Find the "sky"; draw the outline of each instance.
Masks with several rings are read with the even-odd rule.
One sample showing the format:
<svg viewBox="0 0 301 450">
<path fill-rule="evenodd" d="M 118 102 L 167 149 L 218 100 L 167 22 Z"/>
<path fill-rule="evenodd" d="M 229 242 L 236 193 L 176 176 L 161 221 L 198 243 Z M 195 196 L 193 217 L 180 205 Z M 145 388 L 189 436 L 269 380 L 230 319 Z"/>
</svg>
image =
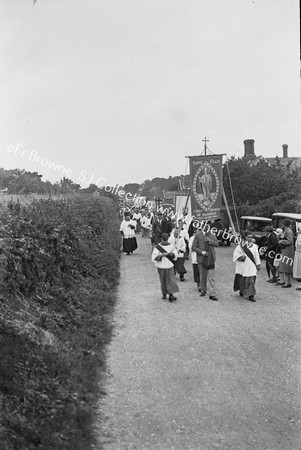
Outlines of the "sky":
<svg viewBox="0 0 301 450">
<path fill-rule="evenodd" d="M 299 0 L 37 0 L 34 6 L 32 0 L 0 0 L 0 56 L 1 60 L 0 83 L 0 167 L 7 169 L 19 168 L 42 174 L 44 180 L 54 182 L 65 176 L 84 187 L 98 180 L 111 184 L 141 183 L 152 178 L 173 176 L 190 173 L 186 156 L 201 154 L 204 148 L 204 137 L 208 138 L 207 147 L 212 153 L 243 157 L 245 139 L 255 139 L 255 154 L 267 157 L 282 156 L 282 144 L 288 144 L 289 156 L 301 156 L 300 117 Z"/>
</svg>

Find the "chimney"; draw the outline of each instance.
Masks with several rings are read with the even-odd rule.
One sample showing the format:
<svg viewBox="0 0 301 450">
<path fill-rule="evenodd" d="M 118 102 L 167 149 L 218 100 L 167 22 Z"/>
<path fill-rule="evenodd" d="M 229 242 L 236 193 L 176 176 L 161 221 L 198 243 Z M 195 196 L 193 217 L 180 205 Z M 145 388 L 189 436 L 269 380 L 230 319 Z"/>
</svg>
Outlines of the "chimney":
<svg viewBox="0 0 301 450">
<path fill-rule="evenodd" d="M 249 140 L 244 140 L 245 152 L 244 157 L 252 158 L 255 157 L 254 144 L 255 141 L 252 139 L 247 139 Z"/>
<path fill-rule="evenodd" d="M 287 144 L 283 144 L 282 146 L 283 150 L 283 158 L 288 158 L 288 146 Z"/>
</svg>

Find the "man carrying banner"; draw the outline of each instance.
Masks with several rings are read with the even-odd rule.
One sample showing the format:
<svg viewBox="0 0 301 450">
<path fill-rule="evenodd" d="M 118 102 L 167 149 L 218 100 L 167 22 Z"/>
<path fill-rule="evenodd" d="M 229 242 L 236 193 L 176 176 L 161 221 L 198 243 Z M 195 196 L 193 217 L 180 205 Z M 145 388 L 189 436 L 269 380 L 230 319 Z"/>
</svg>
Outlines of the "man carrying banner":
<svg viewBox="0 0 301 450">
<path fill-rule="evenodd" d="M 196 233 L 191 250 L 197 253 L 197 261 L 199 266 L 200 280 L 201 296 L 205 296 L 208 287 L 209 299 L 216 301 L 219 299 L 216 297 L 215 288 L 215 262 L 216 258 L 215 251 L 214 247 L 218 247 L 219 243 L 215 235 L 210 231 L 210 227 L 209 223 L 204 222 L 199 232 Z"/>
<path fill-rule="evenodd" d="M 252 233 L 248 233 L 246 237 L 246 241 L 242 244 L 241 242 L 235 249 L 233 255 L 233 261 L 236 262 L 236 273 L 234 283 L 234 291 L 239 290 L 242 297 L 244 296 L 248 297 L 250 301 L 254 302 L 256 301 L 254 297 L 256 293 L 255 284 L 257 272 L 260 270 L 260 258 L 257 244 L 254 243 L 254 236 Z M 237 269 L 239 263 L 239 271 Z"/>
</svg>

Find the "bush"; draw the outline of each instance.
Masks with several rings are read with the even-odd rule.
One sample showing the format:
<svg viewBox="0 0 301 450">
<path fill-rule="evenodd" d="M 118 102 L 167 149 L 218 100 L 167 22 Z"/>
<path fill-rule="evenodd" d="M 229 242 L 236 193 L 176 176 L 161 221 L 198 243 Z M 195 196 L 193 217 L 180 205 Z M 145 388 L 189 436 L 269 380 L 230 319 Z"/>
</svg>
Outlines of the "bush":
<svg viewBox="0 0 301 450">
<path fill-rule="evenodd" d="M 0 301 L 0 401 L 2 405 L 2 414 L 0 418 L 1 448 L 6 450 L 19 449 L 88 449 L 94 440 L 92 426 L 98 398 L 102 393 L 99 383 L 100 372 L 105 366 L 105 347 L 111 336 L 111 319 L 119 277 L 120 240 L 116 212 L 113 202 L 106 198 L 95 198 L 87 196 L 70 202 L 40 201 L 27 206 L 12 202 L 2 212 L 0 274 L 2 294 Z"/>
</svg>

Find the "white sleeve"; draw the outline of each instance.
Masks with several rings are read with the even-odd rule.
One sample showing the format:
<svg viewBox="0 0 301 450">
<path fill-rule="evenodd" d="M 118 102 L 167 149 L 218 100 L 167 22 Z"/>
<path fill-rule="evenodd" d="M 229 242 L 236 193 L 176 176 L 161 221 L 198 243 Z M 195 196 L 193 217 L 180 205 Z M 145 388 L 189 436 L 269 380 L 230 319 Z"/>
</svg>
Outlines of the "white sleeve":
<svg viewBox="0 0 301 450">
<path fill-rule="evenodd" d="M 240 245 L 239 245 L 234 249 L 233 256 L 233 262 L 236 262 L 237 261 L 239 257 L 243 256 L 243 253 Z"/>
<path fill-rule="evenodd" d="M 178 252 L 175 246 L 174 246 L 171 251 L 173 254 L 174 252 L 175 258 L 174 257 L 175 261 L 178 257 Z"/>
<path fill-rule="evenodd" d="M 156 262 L 155 259 L 157 256 L 161 254 L 161 252 L 159 252 L 159 250 L 155 247 L 152 253 L 151 258 L 152 262 Z"/>
<path fill-rule="evenodd" d="M 194 239 L 195 236 L 191 236 L 189 240 L 189 247 L 190 253 L 192 251 L 192 247 Z"/>
<path fill-rule="evenodd" d="M 186 248 L 186 244 L 184 238 L 183 238 L 178 241 L 180 241 L 179 244 L 180 242 L 179 250 L 183 251 L 185 253 Z"/>
</svg>

